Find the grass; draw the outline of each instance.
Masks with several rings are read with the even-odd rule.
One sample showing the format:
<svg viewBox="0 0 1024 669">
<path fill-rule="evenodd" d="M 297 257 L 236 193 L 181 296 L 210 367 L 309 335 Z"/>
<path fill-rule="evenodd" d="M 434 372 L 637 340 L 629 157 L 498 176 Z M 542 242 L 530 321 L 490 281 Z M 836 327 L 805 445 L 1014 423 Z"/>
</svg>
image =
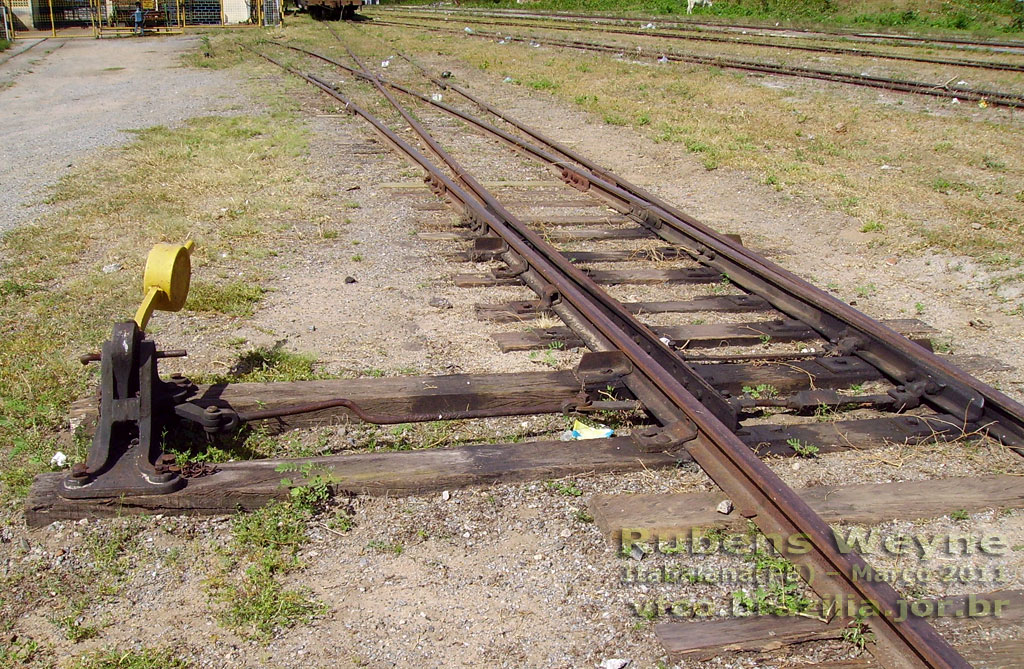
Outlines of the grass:
<svg viewBox="0 0 1024 669">
<path fill-rule="evenodd" d="M 196 312 L 209 312 L 238 317 L 247 317 L 253 314 L 265 291 L 262 287 L 253 284 L 240 281 L 233 281 L 223 284 L 217 284 L 199 280 L 191 286 L 189 296 L 184 308 Z"/>
<path fill-rule="evenodd" d="M 113 649 L 94 652 L 75 660 L 69 665 L 70 669 L 188 669 L 191 665 L 186 661 L 176 656 L 172 649 L 144 649 L 124 651 Z"/>
<path fill-rule="evenodd" d="M 96 367 L 83 368 L 75 359 L 83 352 L 98 350 L 114 321 L 129 318 L 140 300 L 142 267 L 149 248 L 157 241 L 198 240 L 193 257 L 195 287 L 188 308 L 244 317 L 256 308 L 263 271 L 258 262 L 279 235 L 283 222 L 306 218 L 302 202 L 311 186 L 296 178 L 306 146 L 305 130 L 298 124 L 281 122 L 290 116 L 283 111 L 260 115 L 195 119 L 176 129 L 157 127 L 135 132 L 135 141 L 95 162 L 81 166 L 57 183 L 49 200 L 58 213 L 14 230 L 0 239 L 0 253 L 6 260 L 2 270 L 6 277 L 0 287 L 0 435 L 0 442 L 11 446 L 0 453 L 0 500 L 21 498 L 35 474 L 47 470 L 53 452 L 64 448 L 57 442 L 71 401 L 85 395 L 96 379 Z M 114 258 L 127 270 L 106 276 L 100 268 Z M 205 277 L 231 273 L 237 278 L 212 284 Z M 169 315 L 157 313 L 152 322 L 156 328 Z"/>
<path fill-rule="evenodd" d="M 301 496 L 293 494 L 288 502 L 275 502 L 249 513 L 240 513 L 233 519 L 231 543 L 223 552 L 221 569 L 206 582 L 212 603 L 223 605 L 217 616 L 221 624 L 248 639 L 266 642 L 282 631 L 301 623 L 308 623 L 324 612 L 327 607 L 311 596 L 307 588 L 289 589 L 280 582 L 283 576 L 301 567 L 297 553 L 307 540 L 307 525 L 315 510 Z"/>
<path fill-rule="evenodd" d="M 1007 32 L 1019 32 L 1024 29 L 1024 12 L 1014 0 L 909 0 L 897 3 L 887 0 L 725 0 L 693 10 L 695 20 L 705 20 L 710 17 L 772 21 L 782 20 L 805 24 L 811 23 L 836 26 L 916 28 L 955 30 L 983 30 Z M 530 3 L 530 10 L 604 12 L 662 17 L 683 18 L 687 4 L 668 0 L 537 0 Z M 471 0 L 463 4 L 490 7 L 498 6 L 522 8 L 515 0 Z"/>
<path fill-rule="evenodd" d="M 314 380 L 326 378 L 315 371 L 315 357 L 310 354 L 287 351 L 277 345 L 273 347 L 260 347 L 247 351 L 241 355 L 232 370 L 231 379 L 236 382 L 254 382 L 258 383 Z"/>
<path fill-rule="evenodd" d="M 576 483 L 570 480 L 571 481 L 548 481 L 544 484 L 547 489 L 562 495 L 572 497 L 578 497 L 583 495 L 583 491 L 576 484 Z"/>
<path fill-rule="evenodd" d="M 1019 150 L 1019 134 L 1011 119 L 992 110 L 981 121 L 966 115 L 939 115 L 914 108 L 865 103 L 854 90 L 850 96 L 817 86 L 787 91 L 765 87 L 761 81 L 710 68 L 680 64 L 657 65 L 616 61 L 607 56 L 507 44 L 499 47 L 479 39 L 432 34 L 428 44 L 403 31 L 375 27 L 369 31 L 393 42 L 394 48 L 413 53 L 442 50 L 455 53 L 478 69 L 487 63 L 487 73 L 529 90 L 528 82 L 551 81 L 545 93 L 585 111 L 609 125 L 629 127 L 653 141 L 682 144 L 705 169 L 739 169 L 787 196 L 820 200 L 828 207 L 856 216 L 856 223 L 894 254 L 934 249 L 972 256 L 988 264 L 1005 254 L 1019 260 L 1024 243 L 1024 206 L 1017 196 L 1024 178 L 1024 157 Z M 379 48 L 374 42 L 345 33 L 345 40 L 368 50 Z M 587 9 L 615 9 L 621 5 L 587 2 Z M 885 164 L 893 168 L 882 179 L 879 171 Z M 541 2 L 537 7 L 556 7 L 556 3 Z M 852 9 L 851 3 L 834 3 Z"/>
<path fill-rule="evenodd" d="M 99 526 L 91 527 L 72 549 L 78 556 L 79 564 L 72 570 L 44 561 L 31 561 L 26 569 L 10 568 L 0 579 L 0 628 L 9 633 L 21 616 L 30 611 L 41 615 L 51 625 L 54 635 L 75 644 L 100 636 L 109 622 L 106 617 L 97 615 L 113 598 L 119 597 L 135 576 L 140 555 L 149 548 L 138 538 L 144 525 L 137 519 L 116 519 Z M 49 645 L 41 645 L 26 633 L 11 638 L 6 635 L 0 643 L 0 666 L 31 666 L 30 661 L 43 660 L 53 652 Z"/>
</svg>

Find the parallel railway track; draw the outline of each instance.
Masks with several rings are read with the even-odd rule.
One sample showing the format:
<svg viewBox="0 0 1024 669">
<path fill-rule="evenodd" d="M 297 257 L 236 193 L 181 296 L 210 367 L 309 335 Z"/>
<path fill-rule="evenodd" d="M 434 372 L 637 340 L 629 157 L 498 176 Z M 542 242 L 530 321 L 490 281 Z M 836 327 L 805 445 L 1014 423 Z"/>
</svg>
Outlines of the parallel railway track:
<svg viewBox="0 0 1024 669">
<path fill-rule="evenodd" d="M 403 7 L 402 10 L 428 15 L 433 14 L 446 14 L 450 16 L 482 16 L 496 18 L 526 18 L 548 20 L 561 20 L 569 22 L 588 21 L 605 24 L 618 25 L 656 21 L 663 25 L 671 25 L 680 30 L 727 33 L 759 33 L 767 35 L 788 36 L 795 34 L 813 38 L 823 37 L 831 39 L 851 40 L 885 44 L 902 44 L 959 49 L 1004 49 L 1024 53 L 1024 40 L 976 40 L 954 37 L 920 36 L 890 33 L 875 33 L 852 30 L 840 30 L 808 29 L 788 26 L 784 27 L 752 23 L 706 22 L 689 18 L 685 20 L 668 20 L 664 17 L 650 18 L 631 18 L 571 12 L 532 12 L 521 10 L 504 10 L 465 8 L 438 9 L 427 7 Z"/>
<path fill-rule="evenodd" d="M 663 29 L 650 29 L 601 24 L 588 21 L 575 21 L 570 25 L 562 25 L 525 21 L 516 17 L 479 19 L 471 15 L 469 18 L 458 16 L 458 22 L 473 25 L 482 25 L 490 28 L 499 27 L 527 28 L 574 32 L 589 32 L 684 41 L 693 41 L 751 46 L 771 50 L 798 51 L 852 56 L 908 62 L 1013 72 L 1024 72 L 1024 65 L 990 60 L 974 60 L 947 58 L 876 51 L 844 46 L 804 44 L 795 43 L 791 40 L 779 41 L 756 40 L 743 37 L 730 37 L 706 34 L 702 32 L 675 31 Z M 412 12 L 405 14 L 391 10 L 382 13 L 386 16 L 451 21 L 448 17 Z"/>
<path fill-rule="evenodd" d="M 879 89 L 951 99 L 972 101 L 1013 108 L 1024 108 L 1024 95 L 1000 91 L 962 87 L 951 87 L 941 84 L 876 76 L 808 67 L 791 66 L 757 61 L 670 51 L 633 51 L 620 45 L 574 39 L 562 39 L 533 35 L 510 35 L 494 32 L 474 31 L 467 36 L 483 39 L 513 41 L 610 54 L 620 57 L 654 60 L 663 58 L 669 61 L 711 66 L 759 73 L 819 80 Z M 391 20 L 380 22 L 384 25 L 394 25 L 447 34 L 467 34 L 460 29 Z"/>
</svg>

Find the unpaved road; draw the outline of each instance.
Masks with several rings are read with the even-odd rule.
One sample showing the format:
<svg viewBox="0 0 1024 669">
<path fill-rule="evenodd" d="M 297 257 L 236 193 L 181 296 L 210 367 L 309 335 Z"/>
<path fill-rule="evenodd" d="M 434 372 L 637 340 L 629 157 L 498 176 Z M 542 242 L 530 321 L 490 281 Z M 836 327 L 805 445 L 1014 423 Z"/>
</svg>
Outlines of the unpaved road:
<svg viewBox="0 0 1024 669">
<path fill-rule="evenodd" d="M 236 80 L 222 72 L 182 67 L 178 58 L 192 48 L 199 38 L 177 36 L 160 38 L 96 40 L 86 39 L 48 40 L 0 65 L 0 233 L 43 213 L 49 188 L 80 158 L 97 149 L 121 144 L 131 139 L 126 130 L 181 122 L 188 118 L 240 109 L 243 104 Z"/>
</svg>

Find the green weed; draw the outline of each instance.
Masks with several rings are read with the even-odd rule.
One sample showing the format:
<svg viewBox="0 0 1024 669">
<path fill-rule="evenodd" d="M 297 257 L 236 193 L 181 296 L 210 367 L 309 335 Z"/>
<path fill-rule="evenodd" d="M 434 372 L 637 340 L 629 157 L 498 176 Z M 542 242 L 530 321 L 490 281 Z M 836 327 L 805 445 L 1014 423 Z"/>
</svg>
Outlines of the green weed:
<svg viewBox="0 0 1024 669">
<path fill-rule="evenodd" d="M 325 606 L 311 597 L 306 590 L 286 589 L 279 581 L 279 577 L 299 567 L 298 552 L 308 539 L 307 526 L 313 512 L 300 494 L 285 502 L 274 502 L 249 513 L 240 513 L 233 519 L 231 543 L 225 553 L 223 570 L 209 579 L 208 586 L 212 600 L 225 605 L 218 613 L 220 623 L 250 639 L 266 641 L 279 632 L 300 623 L 307 623 L 326 610 Z M 239 574 L 236 569 L 243 565 L 245 569 Z"/>
<path fill-rule="evenodd" d="M 548 481 L 544 484 L 547 489 L 569 497 L 577 497 L 582 496 L 583 492 L 574 482 L 570 481 L 565 482 L 557 481 Z"/>
<path fill-rule="evenodd" d="M 401 543 L 395 542 L 388 542 L 380 540 L 372 540 L 368 542 L 367 547 L 375 550 L 379 552 L 391 554 L 396 556 L 401 555 L 404 551 L 404 547 Z"/>
<path fill-rule="evenodd" d="M 126 651 L 111 649 L 95 652 L 75 660 L 69 665 L 71 669 L 187 669 L 190 665 L 187 661 L 179 657 L 170 649 L 151 649 L 146 648 Z"/>
<path fill-rule="evenodd" d="M 861 617 L 857 617 L 842 631 L 842 639 L 857 648 L 858 650 L 863 651 L 869 643 L 873 643 L 876 637 Z"/>
<path fill-rule="evenodd" d="M 818 454 L 820 449 L 815 445 L 803 442 L 796 438 L 787 439 L 787 443 L 794 451 L 799 456 L 805 458 L 814 458 Z"/>
<path fill-rule="evenodd" d="M 772 399 L 778 397 L 779 393 L 777 388 L 770 384 L 759 384 L 755 386 L 743 386 L 742 391 L 744 394 L 754 399 Z"/>
<path fill-rule="evenodd" d="M 564 349 L 565 345 L 562 341 L 551 341 L 543 351 L 532 351 L 529 356 L 531 361 L 538 362 L 552 368 L 557 368 L 559 364 L 555 354 L 556 351 Z"/>
</svg>

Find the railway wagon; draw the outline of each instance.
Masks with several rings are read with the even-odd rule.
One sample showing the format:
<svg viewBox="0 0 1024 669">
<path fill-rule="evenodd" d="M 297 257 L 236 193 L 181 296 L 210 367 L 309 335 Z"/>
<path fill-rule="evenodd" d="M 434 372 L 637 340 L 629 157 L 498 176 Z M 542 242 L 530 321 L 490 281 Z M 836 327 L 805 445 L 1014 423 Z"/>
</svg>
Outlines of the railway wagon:
<svg viewBox="0 0 1024 669">
<path fill-rule="evenodd" d="M 308 12 L 313 19 L 320 20 L 350 20 L 354 18 L 356 9 L 363 4 L 363 0 L 298 0 L 297 5 Z"/>
</svg>

